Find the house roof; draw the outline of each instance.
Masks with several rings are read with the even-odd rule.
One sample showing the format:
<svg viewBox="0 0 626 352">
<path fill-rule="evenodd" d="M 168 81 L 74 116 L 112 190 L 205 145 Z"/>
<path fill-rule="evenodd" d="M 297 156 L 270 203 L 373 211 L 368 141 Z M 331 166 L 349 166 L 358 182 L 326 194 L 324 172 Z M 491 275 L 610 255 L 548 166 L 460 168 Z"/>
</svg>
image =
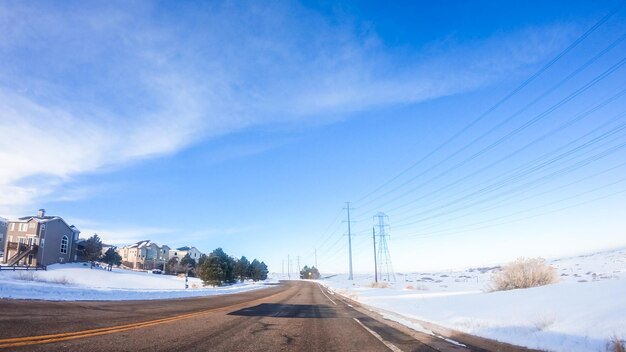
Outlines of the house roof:
<svg viewBox="0 0 626 352">
<path fill-rule="evenodd" d="M 155 245 L 157 248 L 161 249 L 165 247 L 170 248 L 169 246 L 165 245 L 161 245 L 161 246 L 153 242 L 150 241 L 152 240 L 143 240 L 128 246 L 125 246 L 125 248 L 143 248 L 151 245 Z"/>
<path fill-rule="evenodd" d="M 34 219 L 35 220 L 40 223 L 46 223 L 52 221 L 60 220 L 62 222 L 69 228 L 74 232 L 79 233 L 80 233 L 80 231 L 77 227 L 73 225 L 69 225 L 64 219 L 58 216 L 45 216 L 41 217 L 35 216 L 28 216 L 24 217 L 21 217 L 16 220 L 10 220 L 10 222 L 28 222 Z"/>
<path fill-rule="evenodd" d="M 191 250 L 191 248 L 187 246 L 182 246 L 184 247 L 177 248 L 177 250 L 182 251 L 187 251 Z"/>
<path fill-rule="evenodd" d="M 129 246 L 129 248 L 141 248 L 148 245 L 150 242 L 150 240 L 143 240 Z"/>
</svg>

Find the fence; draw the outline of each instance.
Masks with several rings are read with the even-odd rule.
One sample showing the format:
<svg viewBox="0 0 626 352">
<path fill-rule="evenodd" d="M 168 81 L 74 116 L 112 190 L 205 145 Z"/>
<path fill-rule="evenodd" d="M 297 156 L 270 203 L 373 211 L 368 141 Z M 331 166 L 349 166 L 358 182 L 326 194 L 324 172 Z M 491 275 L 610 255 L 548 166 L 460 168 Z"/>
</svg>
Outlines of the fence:
<svg viewBox="0 0 626 352">
<path fill-rule="evenodd" d="M 24 270 L 29 271 L 47 270 L 47 266 L 33 266 L 19 265 L 16 265 L 12 266 L 0 266 L 0 271 L 13 271 Z"/>
</svg>

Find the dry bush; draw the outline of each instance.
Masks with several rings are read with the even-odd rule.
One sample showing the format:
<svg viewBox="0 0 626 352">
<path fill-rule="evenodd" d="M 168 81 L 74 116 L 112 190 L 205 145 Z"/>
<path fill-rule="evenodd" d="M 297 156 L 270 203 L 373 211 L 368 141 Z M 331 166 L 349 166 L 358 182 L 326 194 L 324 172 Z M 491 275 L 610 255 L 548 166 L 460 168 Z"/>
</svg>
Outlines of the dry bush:
<svg viewBox="0 0 626 352">
<path fill-rule="evenodd" d="M 60 276 L 62 277 L 58 277 L 46 280 L 44 281 L 51 283 L 63 285 L 68 285 L 70 284 L 70 280 L 69 280 L 64 276 Z"/>
<path fill-rule="evenodd" d="M 34 281 L 36 280 L 36 276 L 34 272 L 30 271 L 27 271 L 23 272 L 19 272 L 16 278 L 16 279 L 26 281 Z"/>
<path fill-rule="evenodd" d="M 385 282 L 375 282 L 371 283 L 370 287 L 375 288 L 387 288 L 389 287 L 389 283 Z"/>
<path fill-rule="evenodd" d="M 544 262 L 543 258 L 521 258 L 505 266 L 499 271 L 493 274 L 491 280 L 491 290 L 498 291 L 541 286 L 551 284 L 558 282 L 558 277 L 555 269 Z"/>
<path fill-rule="evenodd" d="M 406 285 L 405 288 L 405 290 L 417 290 L 424 291 L 429 290 L 427 289 L 429 288 L 424 285 Z"/>
<path fill-rule="evenodd" d="M 626 341 L 622 340 L 621 340 L 616 336 L 614 336 L 609 343 L 608 351 L 611 352 L 626 352 Z"/>
</svg>

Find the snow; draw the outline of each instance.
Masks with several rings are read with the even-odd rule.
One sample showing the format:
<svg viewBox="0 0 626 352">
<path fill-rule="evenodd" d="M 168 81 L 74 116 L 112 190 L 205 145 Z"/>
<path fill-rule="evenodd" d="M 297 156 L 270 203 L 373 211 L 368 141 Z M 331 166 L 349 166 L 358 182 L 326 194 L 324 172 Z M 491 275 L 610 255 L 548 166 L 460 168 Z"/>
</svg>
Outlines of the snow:
<svg viewBox="0 0 626 352">
<path fill-rule="evenodd" d="M 335 293 L 344 295 L 383 313 L 386 317 L 421 331 L 426 330 L 419 324 L 420 320 L 472 334 L 527 347 L 553 351 L 605 351 L 612 338 L 626 339 L 626 248 L 589 255 L 555 260 L 547 262 L 556 268 L 561 278 L 560 283 L 534 288 L 495 292 L 489 292 L 489 281 L 494 268 L 469 269 L 463 271 L 397 274 L 396 283 L 389 283 L 389 288 L 372 288 L 373 275 L 355 275 L 354 281 L 348 281 L 346 275 L 336 275 L 319 281 Z"/>
<path fill-rule="evenodd" d="M 145 300 L 208 296 L 243 292 L 268 287 L 262 282 L 255 283 L 249 282 L 221 287 L 203 287 L 201 280 L 197 278 L 188 278 L 189 289 L 185 289 L 185 281 L 184 277 L 156 274 L 115 268 L 110 272 L 98 267 L 92 269 L 79 263 L 49 265 L 47 271 L 0 271 L 0 298 L 50 300 L 70 301 L 77 300 Z"/>
</svg>

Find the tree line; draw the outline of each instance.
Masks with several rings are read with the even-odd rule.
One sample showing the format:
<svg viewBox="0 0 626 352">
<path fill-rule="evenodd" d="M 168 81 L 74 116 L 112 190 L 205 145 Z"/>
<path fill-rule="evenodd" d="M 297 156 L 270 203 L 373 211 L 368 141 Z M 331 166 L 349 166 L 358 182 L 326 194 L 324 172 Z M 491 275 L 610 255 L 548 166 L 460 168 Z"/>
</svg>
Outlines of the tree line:
<svg viewBox="0 0 626 352">
<path fill-rule="evenodd" d="M 255 259 L 251 262 L 244 256 L 238 259 L 226 254 L 221 248 L 217 248 L 208 255 L 204 254 L 197 261 L 188 254 L 182 258 L 172 257 L 164 266 L 164 272 L 167 274 L 174 274 L 185 273 L 190 276 L 199 277 L 206 285 L 220 286 L 226 284 L 231 284 L 240 281 L 249 280 L 258 281 L 267 279 L 268 272 L 267 265 L 263 262 Z M 81 261 L 100 261 L 108 264 L 110 271 L 113 265 L 120 265 L 122 260 L 121 256 L 117 253 L 113 247 L 109 248 L 104 254 L 101 254 L 103 245 L 97 234 L 95 234 L 85 241 L 83 247 L 78 253 Z"/>
<path fill-rule="evenodd" d="M 226 284 L 231 284 L 239 281 L 250 280 L 257 281 L 267 279 L 268 272 L 267 265 L 263 262 L 255 259 L 251 262 L 243 255 L 239 260 L 225 253 L 222 248 L 217 248 L 208 255 L 204 254 L 199 258 L 197 262 L 187 254 L 180 260 L 176 257 L 171 258 L 165 266 L 165 272 L 172 274 L 183 273 L 200 278 L 206 285 L 220 286 Z"/>
</svg>

